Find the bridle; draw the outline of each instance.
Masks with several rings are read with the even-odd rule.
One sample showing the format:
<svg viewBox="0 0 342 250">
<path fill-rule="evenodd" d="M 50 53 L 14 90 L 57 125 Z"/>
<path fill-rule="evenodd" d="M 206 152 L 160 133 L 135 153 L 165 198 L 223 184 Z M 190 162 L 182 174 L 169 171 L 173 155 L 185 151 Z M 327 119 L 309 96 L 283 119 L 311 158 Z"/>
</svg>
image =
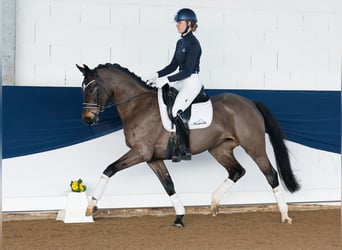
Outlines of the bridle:
<svg viewBox="0 0 342 250">
<path fill-rule="evenodd" d="M 96 108 L 99 112 L 102 112 L 109 107 L 101 105 L 99 101 L 100 99 L 101 91 L 99 90 L 104 90 L 108 97 L 110 96 L 108 92 L 102 85 L 103 84 L 98 84 L 98 77 L 96 77 L 96 78 L 83 85 L 83 93 L 86 89 L 86 88 L 90 86 L 94 83 L 96 83 L 97 90 L 96 91 L 97 96 L 96 98 L 96 102 L 94 103 L 88 103 L 84 102 L 82 105 L 84 110 L 87 110 Z M 92 113 L 97 116 L 96 112 L 90 112 Z"/>
<path fill-rule="evenodd" d="M 140 93 L 117 102 L 113 102 L 109 104 L 104 106 L 99 103 L 100 95 L 101 94 L 99 90 L 102 89 L 104 90 L 108 97 L 110 97 L 110 94 L 107 89 L 102 86 L 103 85 L 98 83 L 101 82 L 102 84 L 102 79 L 101 81 L 97 75 L 96 78 L 83 85 L 83 91 L 84 93 L 85 89 L 94 83 L 96 83 L 98 88 L 96 92 L 97 92 L 96 103 L 88 103 L 84 102 L 82 106 L 83 106 L 83 110 L 87 110 L 96 108 L 99 112 L 103 112 L 106 109 L 115 106 L 117 106 L 126 102 L 141 95 L 146 94 L 144 93 Z M 97 116 L 99 115 L 95 112 L 90 112 L 92 113 Z"/>
</svg>

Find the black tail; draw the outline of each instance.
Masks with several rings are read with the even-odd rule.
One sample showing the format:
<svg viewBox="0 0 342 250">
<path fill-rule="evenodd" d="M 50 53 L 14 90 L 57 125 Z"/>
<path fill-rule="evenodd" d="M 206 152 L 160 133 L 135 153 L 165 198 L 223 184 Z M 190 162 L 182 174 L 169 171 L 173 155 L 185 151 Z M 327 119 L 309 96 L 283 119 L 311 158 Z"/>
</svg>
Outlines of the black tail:
<svg viewBox="0 0 342 250">
<path fill-rule="evenodd" d="M 254 101 L 256 106 L 262 115 L 265 123 L 266 133 L 268 133 L 275 155 L 277 166 L 278 172 L 285 185 L 290 192 L 294 192 L 299 190 L 300 186 L 297 181 L 293 173 L 290 162 L 287 148 L 284 142 L 284 135 L 282 130 L 278 122 L 274 116 L 266 106 L 260 102 Z"/>
</svg>

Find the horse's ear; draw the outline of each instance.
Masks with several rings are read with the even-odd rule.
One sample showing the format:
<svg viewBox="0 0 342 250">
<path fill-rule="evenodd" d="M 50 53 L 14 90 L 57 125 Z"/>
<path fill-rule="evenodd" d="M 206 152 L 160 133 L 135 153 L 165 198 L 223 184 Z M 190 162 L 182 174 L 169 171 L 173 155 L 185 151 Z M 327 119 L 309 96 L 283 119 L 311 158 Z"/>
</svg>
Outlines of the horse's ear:
<svg viewBox="0 0 342 250">
<path fill-rule="evenodd" d="M 83 74 L 85 76 L 93 71 L 91 71 L 91 70 L 87 65 L 83 64 L 84 67 L 83 68 L 80 66 L 76 64 L 76 66 Z"/>
<path fill-rule="evenodd" d="M 87 65 L 83 64 L 84 68 L 86 72 L 91 72 L 91 70 Z"/>
<path fill-rule="evenodd" d="M 83 68 L 80 66 L 76 64 L 76 66 L 81 72 L 81 74 L 82 72 L 84 76 L 86 72 L 85 68 Z"/>
</svg>

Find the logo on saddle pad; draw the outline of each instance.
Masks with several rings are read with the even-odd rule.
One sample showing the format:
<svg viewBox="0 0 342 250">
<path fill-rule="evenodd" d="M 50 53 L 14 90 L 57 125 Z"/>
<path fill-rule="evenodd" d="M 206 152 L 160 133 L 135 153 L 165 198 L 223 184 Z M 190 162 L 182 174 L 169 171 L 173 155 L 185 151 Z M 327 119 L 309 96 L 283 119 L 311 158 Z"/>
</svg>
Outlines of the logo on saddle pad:
<svg viewBox="0 0 342 250">
<path fill-rule="evenodd" d="M 195 129 L 200 129 L 208 127 L 211 124 L 213 116 L 213 110 L 211 100 L 210 102 L 210 99 L 204 102 L 194 103 L 193 103 L 190 108 L 191 108 L 191 115 L 188 123 L 189 127 L 190 130 Z M 163 98 L 163 89 L 158 89 L 158 101 L 161 118 L 161 119 L 163 126 L 166 130 L 170 132 L 174 132 L 175 130 L 175 125 L 173 129 L 172 130 L 172 126 L 171 121 L 168 115 L 168 110 Z"/>
</svg>

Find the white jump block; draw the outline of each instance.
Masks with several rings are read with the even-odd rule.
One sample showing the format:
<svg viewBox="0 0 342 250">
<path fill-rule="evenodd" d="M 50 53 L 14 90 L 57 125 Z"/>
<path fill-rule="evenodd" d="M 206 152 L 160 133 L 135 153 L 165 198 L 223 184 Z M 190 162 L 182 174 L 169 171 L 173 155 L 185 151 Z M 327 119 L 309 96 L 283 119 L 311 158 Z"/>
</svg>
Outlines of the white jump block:
<svg viewBox="0 0 342 250">
<path fill-rule="evenodd" d="M 85 214 L 86 208 L 88 204 L 88 200 L 85 192 L 78 193 L 74 192 L 69 192 L 67 198 L 65 209 L 59 211 L 56 220 L 61 220 L 65 222 L 63 223 L 79 223 L 94 222 L 93 217 L 91 216 L 85 216 Z"/>
</svg>

